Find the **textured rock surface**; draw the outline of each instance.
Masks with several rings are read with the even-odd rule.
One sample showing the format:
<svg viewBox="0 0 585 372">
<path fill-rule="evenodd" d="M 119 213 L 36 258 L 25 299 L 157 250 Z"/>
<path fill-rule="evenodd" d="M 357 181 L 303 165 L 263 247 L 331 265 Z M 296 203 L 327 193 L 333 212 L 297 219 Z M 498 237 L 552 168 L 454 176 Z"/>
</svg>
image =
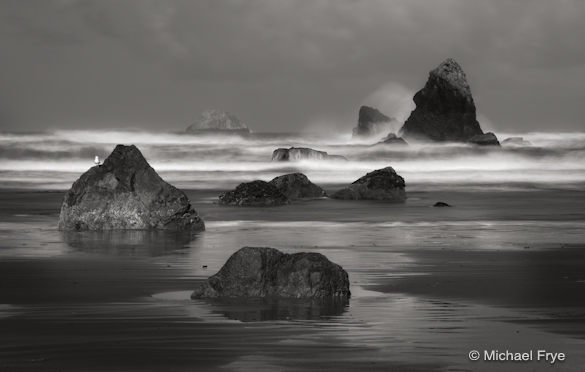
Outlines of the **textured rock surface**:
<svg viewBox="0 0 585 372">
<path fill-rule="evenodd" d="M 491 132 L 486 133 L 478 135 L 472 137 L 469 141 L 471 143 L 482 146 L 500 146 L 500 144 L 495 134 Z"/>
<path fill-rule="evenodd" d="M 138 229 L 204 230 L 204 223 L 192 207 L 188 198 L 183 192 L 162 180 L 135 146 L 118 145 L 102 165 L 92 167 L 77 180 L 65 196 L 61 209 L 59 221 L 59 230 L 103 230 Z"/>
<path fill-rule="evenodd" d="M 217 274 L 210 277 L 193 292 L 191 298 L 254 297 L 311 298 L 346 298 L 350 297 L 348 274 L 342 267 L 330 261 L 320 253 L 306 253 L 286 254 L 272 248 L 244 247 L 231 256 Z"/>
<path fill-rule="evenodd" d="M 310 160 L 348 160 L 344 157 L 339 155 L 330 155 L 326 152 L 312 149 L 308 148 L 298 148 L 292 147 L 288 149 L 284 148 L 279 148 L 274 151 L 272 157 L 272 161 L 287 161 Z"/>
<path fill-rule="evenodd" d="M 417 92 L 413 98 L 416 106 L 400 131 L 406 139 L 413 138 L 429 139 L 436 141 L 451 141 L 464 142 L 476 135 L 483 133 L 476 118 L 476 109 L 466 76 L 459 64 L 454 59 L 447 59 L 431 72 L 424 88 Z"/>
<path fill-rule="evenodd" d="M 380 137 L 389 132 L 392 128 L 392 124 L 397 122 L 395 118 L 388 117 L 376 109 L 368 106 L 361 106 L 359 110 L 358 125 L 353 130 L 353 138 L 362 137 L 373 137 L 378 136 Z"/>
<path fill-rule="evenodd" d="M 321 197 L 326 195 L 325 191 L 320 187 L 311 182 L 303 173 L 293 173 L 277 177 L 270 181 L 270 184 L 274 185 L 280 192 L 290 199 L 309 198 Z"/>
<path fill-rule="evenodd" d="M 249 129 L 246 124 L 237 118 L 236 116 L 229 113 L 212 109 L 204 111 L 198 121 L 193 124 L 186 129 L 186 132 L 194 133 L 201 132 L 230 132 L 249 133 Z"/>
<path fill-rule="evenodd" d="M 511 137 L 506 139 L 501 142 L 501 145 L 506 146 L 521 146 L 523 147 L 528 146 L 532 146 L 532 143 L 526 140 L 522 137 Z"/>
<path fill-rule="evenodd" d="M 277 188 L 273 184 L 259 180 L 241 184 L 237 186 L 235 190 L 224 193 L 219 196 L 219 204 L 225 205 L 242 206 L 277 206 L 287 204 L 289 203 L 289 199 Z"/>
<path fill-rule="evenodd" d="M 403 178 L 396 173 L 392 167 L 387 167 L 369 173 L 357 180 L 347 187 L 334 193 L 330 198 L 338 199 L 361 200 L 359 199 L 374 200 L 383 200 L 397 202 L 402 202 L 406 201 L 405 183 Z"/>
<path fill-rule="evenodd" d="M 380 142 L 378 143 L 384 144 L 401 145 L 405 145 L 409 144 L 401 137 L 399 137 L 394 133 L 390 133 Z"/>
</svg>

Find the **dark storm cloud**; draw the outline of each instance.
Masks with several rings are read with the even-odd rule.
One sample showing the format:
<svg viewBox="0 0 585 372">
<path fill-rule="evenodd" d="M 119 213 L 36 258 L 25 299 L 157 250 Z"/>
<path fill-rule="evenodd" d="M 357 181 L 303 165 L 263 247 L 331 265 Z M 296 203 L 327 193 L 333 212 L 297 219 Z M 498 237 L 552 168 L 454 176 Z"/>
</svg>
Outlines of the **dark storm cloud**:
<svg viewBox="0 0 585 372">
<path fill-rule="evenodd" d="M 54 127 L 127 126 L 171 130 L 182 129 L 205 108 L 212 107 L 233 111 L 257 130 L 292 131 L 314 124 L 348 127 L 355 121 L 357 109 L 361 103 L 372 103 L 393 111 L 424 84 L 428 71 L 449 55 L 459 60 L 469 76 L 479 110 L 499 130 L 577 130 L 583 127 L 585 75 L 585 49 L 580 36 L 585 34 L 585 3 L 578 1 L 348 1 L 339 0 L 317 1 L 235 1 L 107 1 L 40 1 L 4 1 L 0 3 L 0 41 L 2 45 L 0 103 L 2 127 L 9 130 Z"/>
</svg>

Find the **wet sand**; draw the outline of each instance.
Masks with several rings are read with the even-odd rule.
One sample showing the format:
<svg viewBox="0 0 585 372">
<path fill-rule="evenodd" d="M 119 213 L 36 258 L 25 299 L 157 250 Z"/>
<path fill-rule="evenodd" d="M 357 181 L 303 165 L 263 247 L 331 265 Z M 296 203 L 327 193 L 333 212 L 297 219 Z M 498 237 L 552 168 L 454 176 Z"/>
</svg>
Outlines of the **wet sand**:
<svg viewBox="0 0 585 372">
<path fill-rule="evenodd" d="M 585 363 L 585 302 L 584 193 L 575 191 L 538 190 L 527 192 L 442 193 L 414 192 L 405 206 L 313 200 L 273 209 L 224 208 L 211 203 L 214 191 L 189 191 L 196 208 L 205 219 L 209 230 L 196 235 L 138 232 L 64 234 L 54 230 L 62 193 L 0 191 L 0 371 L 219 370 L 415 370 L 582 370 Z M 317 250 L 349 271 L 353 296 L 347 305 L 331 308 L 313 304 L 267 303 L 221 304 L 190 300 L 188 295 L 197 282 L 216 272 L 232 252 L 245 245 L 268 245 L 291 252 Z M 468 350 L 485 348 L 520 351 L 540 348 L 567 353 L 567 361 L 552 367 L 538 362 L 523 364 L 469 362 Z M 439 199 L 456 206 L 450 209 L 429 207 Z"/>
</svg>

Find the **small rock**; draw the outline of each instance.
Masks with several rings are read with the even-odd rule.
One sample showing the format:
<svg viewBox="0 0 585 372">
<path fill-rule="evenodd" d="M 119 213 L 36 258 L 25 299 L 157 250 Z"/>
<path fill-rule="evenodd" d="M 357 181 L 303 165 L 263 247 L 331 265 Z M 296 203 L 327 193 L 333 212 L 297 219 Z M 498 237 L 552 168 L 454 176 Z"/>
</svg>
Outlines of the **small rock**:
<svg viewBox="0 0 585 372">
<path fill-rule="evenodd" d="M 440 202 L 436 202 L 433 206 L 434 207 L 450 207 L 452 206 L 447 203 L 439 201 Z"/>
<path fill-rule="evenodd" d="M 329 155 L 327 152 L 315 150 L 310 148 L 300 148 L 292 147 L 288 149 L 284 148 L 279 148 L 274 151 L 272 157 L 272 161 L 287 161 L 310 160 L 348 160 L 344 157 L 339 155 Z"/>
<path fill-rule="evenodd" d="M 284 205 L 290 203 L 289 199 L 274 185 L 264 181 L 258 180 L 238 185 L 235 190 L 224 193 L 219 196 L 219 204 L 237 206 L 251 206 L 255 207 Z"/>
<path fill-rule="evenodd" d="M 405 185 L 404 179 L 396 173 L 392 167 L 387 167 L 369 173 L 354 182 L 350 185 L 334 193 L 331 198 L 335 199 L 356 200 L 382 200 L 396 202 L 403 202 L 406 200 Z"/>
<path fill-rule="evenodd" d="M 311 198 L 322 197 L 326 195 L 325 191 L 320 187 L 311 182 L 303 173 L 293 173 L 274 178 L 269 183 L 275 186 L 283 194 L 290 199 Z"/>
</svg>

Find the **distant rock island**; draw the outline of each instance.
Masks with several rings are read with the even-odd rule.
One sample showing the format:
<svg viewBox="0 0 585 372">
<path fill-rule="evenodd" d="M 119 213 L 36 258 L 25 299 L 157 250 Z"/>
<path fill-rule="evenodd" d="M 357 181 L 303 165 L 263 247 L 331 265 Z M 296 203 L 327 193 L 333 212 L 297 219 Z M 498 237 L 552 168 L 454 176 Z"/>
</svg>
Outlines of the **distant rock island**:
<svg viewBox="0 0 585 372">
<path fill-rule="evenodd" d="M 193 124 L 186 129 L 187 133 L 203 133 L 207 132 L 218 133 L 227 133 L 248 134 L 250 131 L 247 125 L 234 115 L 220 110 L 211 109 L 203 112 L 197 122 Z"/>
<path fill-rule="evenodd" d="M 369 173 L 354 182 L 350 185 L 334 193 L 331 198 L 335 199 L 354 200 L 382 200 L 394 202 L 402 202 L 406 201 L 405 183 L 403 178 L 397 174 L 392 167 L 387 167 Z"/>
<path fill-rule="evenodd" d="M 315 150 L 310 148 L 300 148 L 292 147 L 287 149 L 285 148 L 279 148 L 274 151 L 272 157 L 272 161 L 287 161 L 310 160 L 348 160 L 344 157 L 339 155 L 329 155 L 327 152 Z"/>
<path fill-rule="evenodd" d="M 398 121 L 394 118 L 388 117 L 375 108 L 367 106 L 361 106 L 359 110 L 357 127 L 353 128 L 353 138 L 364 138 L 378 136 L 382 136 L 387 133 L 392 129 L 392 124 Z"/>
<path fill-rule="evenodd" d="M 484 134 L 476 118 L 476 108 L 466 76 L 460 65 L 453 59 L 449 58 L 429 73 L 429 77 L 424 87 L 416 93 L 413 99 L 416 105 L 400 131 L 406 139 L 415 138 L 437 141 L 443 141 L 466 142 L 474 136 Z"/>
<path fill-rule="evenodd" d="M 532 144 L 530 141 L 526 140 L 522 137 L 511 137 L 507 138 L 501 142 L 501 145 L 506 146 L 514 146 L 523 147 L 532 146 Z"/>
<path fill-rule="evenodd" d="M 185 193 L 164 181 L 148 163 L 136 146 L 118 145 L 102 165 L 96 165 L 83 174 L 72 186 L 65 196 L 61 208 L 58 227 L 62 230 L 102 230 L 141 229 L 191 230 L 196 231 L 205 229 L 203 220 L 198 216 Z"/>
<path fill-rule="evenodd" d="M 347 272 L 340 266 L 330 261 L 323 255 L 319 253 L 305 253 L 287 254 L 272 248 L 262 247 L 243 247 L 231 256 L 217 274 L 210 277 L 192 293 L 191 298 L 268 298 L 272 297 L 281 298 L 310 299 L 343 298 L 349 298 L 351 294 L 349 288 L 349 278 Z"/>
</svg>

